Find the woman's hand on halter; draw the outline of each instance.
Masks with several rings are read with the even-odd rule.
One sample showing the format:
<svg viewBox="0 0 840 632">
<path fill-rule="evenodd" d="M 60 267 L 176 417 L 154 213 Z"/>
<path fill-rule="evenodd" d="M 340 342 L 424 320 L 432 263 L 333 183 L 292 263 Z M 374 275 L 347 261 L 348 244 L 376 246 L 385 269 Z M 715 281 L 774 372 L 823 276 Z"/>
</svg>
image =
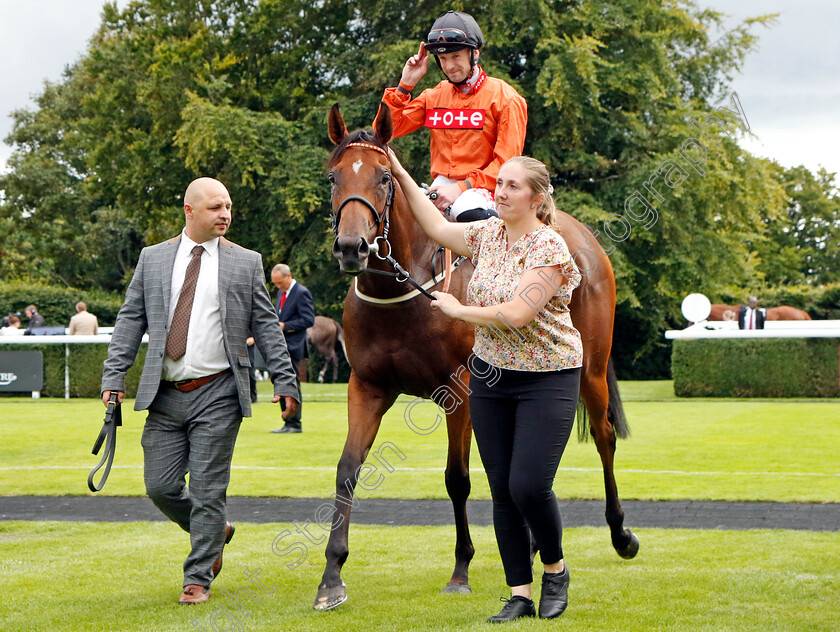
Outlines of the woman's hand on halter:
<svg viewBox="0 0 840 632">
<path fill-rule="evenodd" d="M 439 291 L 435 291 L 431 293 L 435 298 L 430 304 L 432 309 L 437 309 L 446 315 L 452 318 L 459 318 L 458 314 L 463 306 L 453 294 L 444 293 Z"/>
<path fill-rule="evenodd" d="M 408 173 L 402 165 L 393 150 L 388 146 L 388 154 L 391 164 L 391 169 L 392 175 L 396 178 L 400 179 L 406 176 L 410 177 Z"/>
</svg>

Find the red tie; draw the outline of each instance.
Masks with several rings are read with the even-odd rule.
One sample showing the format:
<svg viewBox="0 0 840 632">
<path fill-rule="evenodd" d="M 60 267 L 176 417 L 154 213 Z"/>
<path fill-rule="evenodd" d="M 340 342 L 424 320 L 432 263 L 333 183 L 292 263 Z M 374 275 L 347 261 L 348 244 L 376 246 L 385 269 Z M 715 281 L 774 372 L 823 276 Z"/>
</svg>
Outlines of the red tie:
<svg viewBox="0 0 840 632">
<path fill-rule="evenodd" d="M 755 312 L 754 308 L 751 312 L 750 327 L 748 328 L 754 330 L 755 328 Z"/>
<path fill-rule="evenodd" d="M 280 301 L 280 309 L 282 310 L 286 300 L 287 295 L 288 294 L 284 291 L 281 296 Z"/>
</svg>

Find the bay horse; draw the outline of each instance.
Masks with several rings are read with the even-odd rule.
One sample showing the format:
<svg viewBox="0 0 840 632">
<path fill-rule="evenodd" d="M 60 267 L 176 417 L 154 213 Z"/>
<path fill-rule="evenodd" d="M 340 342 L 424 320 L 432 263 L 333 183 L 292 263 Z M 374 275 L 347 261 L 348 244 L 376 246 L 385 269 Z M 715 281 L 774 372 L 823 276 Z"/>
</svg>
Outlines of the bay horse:
<svg viewBox="0 0 840 632">
<path fill-rule="evenodd" d="M 806 311 L 785 305 L 767 308 L 766 320 L 771 321 L 779 321 L 783 320 L 787 321 L 794 320 L 812 320 L 811 316 Z"/>
<path fill-rule="evenodd" d="M 812 320 L 811 316 L 805 311 L 790 306 L 783 305 L 775 307 L 766 308 L 766 321 L 797 320 Z M 708 318 L 709 321 L 719 321 L 723 320 L 723 313 L 728 310 L 732 311 L 736 314 L 736 318 L 741 305 L 711 304 L 711 312 Z"/>
<path fill-rule="evenodd" d="M 336 103 L 329 112 L 329 137 L 336 146 L 328 161 L 335 239 L 332 251 L 344 273 L 356 277 L 345 298 L 343 318 L 348 359 L 352 367 L 348 387 L 348 435 L 337 467 L 335 504 L 326 552 L 326 565 L 314 605 L 315 610 L 329 610 L 344 602 L 348 595 L 340 572 L 349 554 L 348 537 L 352 494 L 358 479 L 364 486 L 364 463 L 377 434 L 383 416 L 401 393 L 432 399 L 445 410 L 448 444 L 445 484 L 454 509 L 456 535 L 454 571 L 443 592 L 469 593 L 468 567 L 474 553 L 466 515 L 466 501 L 470 491 L 469 458 L 472 429 L 468 405 L 449 406 L 443 401 L 450 393 L 469 393 L 469 364 L 474 338 L 473 326 L 432 310 L 428 298 L 396 281 L 386 259 L 390 255 L 418 283 L 434 289 L 442 287 L 436 255 L 438 249 L 417 224 L 399 185 L 392 179 L 387 145 L 394 132 L 389 108 L 381 106 L 371 131 L 349 133 Z M 573 295 L 570 314 L 583 339 L 584 357 L 580 391 L 587 410 L 592 434 L 602 461 L 606 493 L 606 518 L 615 550 L 624 558 L 634 558 L 640 545 L 637 536 L 624 526 L 613 470 L 616 437 L 629 434 L 610 358 L 615 306 L 615 281 L 609 259 L 585 225 L 562 213 L 563 235 L 572 253 L 580 248 L 588 251 L 587 273 Z M 449 275 L 449 291 L 464 303 L 473 265 L 466 261 Z"/>
<path fill-rule="evenodd" d="M 727 311 L 732 311 L 735 315 L 737 321 L 737 315 L 740 305 L 711 304 L 711 310 L 707 320 L 710 321 L 723 321 L 723 314 Z"/>
<path fill-rule="evenodd" d="M 338 369 L 339 365 L 338 348 L 342 349 L 346 355 L 343 327 L 332 318 L 319 315 L 315 317 L 313 326 L 308 328 L 306 333 L 308 343 L 316 348 L 323 357 L 325 362 L 317 378 L 318 383 L 323 383 L 328 369 L 332 366 L 333 370 L 332 377 L 332 383 L 336 382 L 338 378 Z"/>
</svg>

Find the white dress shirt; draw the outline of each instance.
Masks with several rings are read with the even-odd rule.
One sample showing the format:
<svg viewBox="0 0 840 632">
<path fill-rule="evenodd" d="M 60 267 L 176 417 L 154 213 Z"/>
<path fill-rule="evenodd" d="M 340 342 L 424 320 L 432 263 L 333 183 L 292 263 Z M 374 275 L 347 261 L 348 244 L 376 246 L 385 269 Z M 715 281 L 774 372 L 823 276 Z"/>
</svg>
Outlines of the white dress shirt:
<svg viewBox="0 0 840 632">
<path fill-rule="evenodd" d="M 165 355 L 163 369 L 163 379 L 174 381 L 197 378 L 219 372 L 230 367 L 224 348 L 219 296 L 219 237 L 200 244 L 206 249 L 203 254 L 192 307 L 185 354 L 177 361 Z M 191 251 L 197 244 L 183 232 L 173 268 L 168 321 L 169 330 L 184 281 L 187 267 L 192 258 Z"/>
</svg>

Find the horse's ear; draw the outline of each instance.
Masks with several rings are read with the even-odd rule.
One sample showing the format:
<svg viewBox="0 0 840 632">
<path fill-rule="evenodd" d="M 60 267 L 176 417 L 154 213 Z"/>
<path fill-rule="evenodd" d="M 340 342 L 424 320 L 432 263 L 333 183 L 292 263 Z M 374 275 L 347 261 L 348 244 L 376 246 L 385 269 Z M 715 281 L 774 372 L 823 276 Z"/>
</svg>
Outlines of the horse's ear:
<svg viewBox="0 0 840 632">
<path fill-rule="evenodd" d="M 342 116 L 340 112 L 338 103 L 335 103 L 332 107 L 329 114 L 328 123 L 329 136 L 332 142 L 336 145 L 340 144 L 348 135 L 348 131 Z"/>
<path fill-rule="evenodd" d="M 376 116 L 373 126 L 376 138 L 385 146 L 392 138 L 394 129 L 393 125 L 393 121 L 390 109 L 384 102 L 380 102 L 379 110 Z"/>
</svg>

